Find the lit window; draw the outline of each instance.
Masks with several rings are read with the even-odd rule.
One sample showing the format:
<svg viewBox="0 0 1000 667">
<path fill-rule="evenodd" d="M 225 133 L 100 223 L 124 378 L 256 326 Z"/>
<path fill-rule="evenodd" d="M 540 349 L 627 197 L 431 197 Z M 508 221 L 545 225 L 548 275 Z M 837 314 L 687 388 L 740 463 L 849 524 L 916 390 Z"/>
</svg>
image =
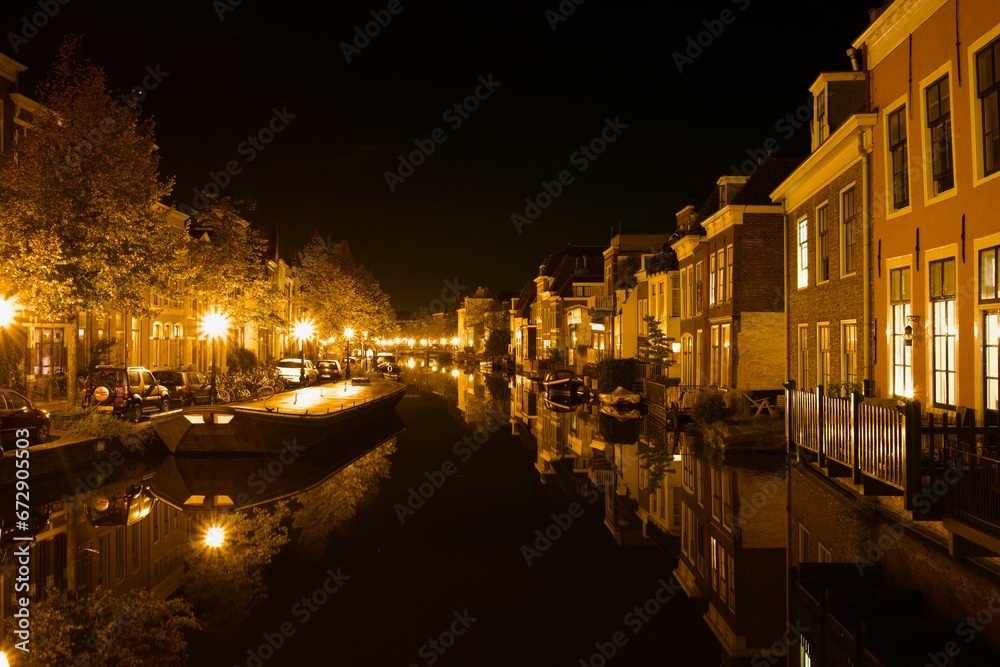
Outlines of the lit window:
<svg viewBox="0 0 1000 667">
<path fill-rule="evenodd" d="M 817 326 L 818 367 L 818 380 L 821 385 L 828 389 L 832 380 L 830 341 L 830 328 L 828 324 L 823 324 Z"/>
<path fill-rule="evenodd" d="M 798 222 L 798 287 L 803 288 L 808 286 L 808 220 L 804 218 Z"/>
<path fill-rule="evenodd" d="M 856 225 L 857 213 L 855 193 L 856 188 L 852 187 L 841 194 L 841 209 L 843 252 L 843 268 L 842 273 L 846 275 L 854 273 L 857 268 L 857 253 L 856 240 L 858 236 L 856 232 Z"/>
<path fill-rule="evenodd" d="M 955 275 L 955 258 L 930 262 L 930 297 L 932 309 L 932 329 L 933 341 L 932 352 L 934 404 L 939 407 L 954 407 L 956 403 L 956 359 L 957 337 Z"/>
<path fill-rule="evenodd" d="M 829 280 L 830 276 L 829 267 L 829 261 L 828 206 L 825 205 L 816 210 L 818 234 L 817 263 L 817 282 L 823 282 Z"/>
<path fill-rule="evenodd" d="M 843 382 L 847 385 L 859 385 L 858 368 L 858 329 L 856 323 L 847 323 L 843 325 L 842 333 L 843 369 L 842 367 Z M 848 390 L 853 389 L 856 387 L 849 387 Z"/>
<path fill-rule="evenodd" d="M 910 267 L 890 270 L 891 343 L 892 385 L 893 394 L 898 397 L 913 397 L 912 375 L 912 334 L 916 332 L 911 331 L 911 339 L 907 341 L 906 332 L 910 315 Z"/>
</svg>

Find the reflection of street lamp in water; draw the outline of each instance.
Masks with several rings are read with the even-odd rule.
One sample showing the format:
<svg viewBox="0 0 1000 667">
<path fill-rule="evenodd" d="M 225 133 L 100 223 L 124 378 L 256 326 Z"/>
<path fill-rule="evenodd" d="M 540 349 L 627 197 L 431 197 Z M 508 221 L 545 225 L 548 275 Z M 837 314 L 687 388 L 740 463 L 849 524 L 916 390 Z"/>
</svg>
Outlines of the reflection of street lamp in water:
<svg viewBox="0 0 1000 667">
<path fill-rule="evenodd" d="M 208 339 L 211 347 L 211 367 L 212 374 L 210 401 L 213 406 L 217 401 L 216 365 L 215 356 L 215 340 L 226 336 L 230 327 L 230 321 L 228 316 L 213 309 L 213 310 L 202 316 L 199 326 L 201 331 L 201 336 Z"/>
<path fill-rule="evenodd" d="M 304 387 L 306 383 L 306 377 L 304 361 L 304 342 L 313 336 L 315 331 L 315 324 L 310 320 L 300 320 L 293 326 L 293 336 L 300 342 L 300 387 Z"/>
</svg>

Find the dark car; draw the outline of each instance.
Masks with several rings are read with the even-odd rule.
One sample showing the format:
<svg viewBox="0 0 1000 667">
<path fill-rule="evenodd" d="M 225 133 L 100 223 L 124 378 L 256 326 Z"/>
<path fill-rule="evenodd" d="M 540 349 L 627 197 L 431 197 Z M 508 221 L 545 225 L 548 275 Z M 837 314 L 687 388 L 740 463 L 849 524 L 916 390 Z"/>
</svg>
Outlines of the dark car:
<svg viewBox="0 0 1000 667">
<path fill-rule="evenodd" d="M 317 382 L 323 382 L 328 381 L 335 382 L 341 378 L 340 361 L 333 359 L 325 359 L 316 361 L 316 366 L 318 371 Z"/>
<path fill-rule="evenodd" d="M 35 444 L 41 444 L 47 442 L 50 431 L 50 418 L 48 412 L 34 407 L 28 399 L 16 391 L 9 389 L 0 389 L 0 445 L 3 451 L 10 451 L 16 448 L 16 441 L 23 438 L 33 440 Z"/>
<path fill-rule="evenodd" d="M 170 410 L 170 394 L 166 387 L 158 383 L 152 373 L 144 367 L 103 366 L 98 366 L 89 373 L 84 388 L 84 407 L 96 406 L 99 412 L 106 412 L 138 422 L 143 414 Z"/>
<path fill-rule="evenodd" d="M 208 378 L 197 371 L 165 370 L 155 372 L 156 381 L 167 388 L 169 392 L 171 405 L 183 407 L 200 403 L 210 403 L 210 383 Z"/>
</svg>

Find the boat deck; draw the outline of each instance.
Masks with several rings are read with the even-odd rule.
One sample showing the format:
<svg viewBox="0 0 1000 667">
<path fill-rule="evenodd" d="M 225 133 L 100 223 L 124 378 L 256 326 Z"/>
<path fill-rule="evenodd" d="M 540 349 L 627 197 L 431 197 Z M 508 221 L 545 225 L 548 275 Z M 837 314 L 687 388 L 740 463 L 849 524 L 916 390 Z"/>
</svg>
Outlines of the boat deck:
<svg viewBox="0 0 1000 667">
<path fill-rule="evenodd" d="M 290 415 L 324 416 L 355 407 L 404 389 L 400 383 L 378 378 L 370 380 L 370 384 L 353 384 L 350 380 L 328 385 L 321 385 L 288 391 L 277 394 L 268 399 L 243 402 L 231 402 L 224 406 L 239 411 L 251 411 Z M 213 406 L 200 406 L 190 411 L 204 411 L 213 409 Z"/>
</svg>

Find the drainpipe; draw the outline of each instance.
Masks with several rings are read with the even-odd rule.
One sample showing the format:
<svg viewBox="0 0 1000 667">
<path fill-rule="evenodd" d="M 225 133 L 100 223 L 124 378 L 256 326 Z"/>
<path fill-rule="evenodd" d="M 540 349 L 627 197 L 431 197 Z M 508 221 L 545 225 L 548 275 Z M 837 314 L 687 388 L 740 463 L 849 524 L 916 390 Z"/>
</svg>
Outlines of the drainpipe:
<svg viewBox="0 0 1000 667">
<path fill-rule="evenodd" d="M 870 380 L 874 392 L 874 369 L 871 364 L 872 326 L 871 320 L 873 295 L 873 289 L 870 263 L 871 259 L 871 251 L 872 225 L 870 213 L 870 196 L 869 170 L 871 162 L 871 155 L 864 145 L 864 128 L 858 128 L 858 146 L 862 159 L 863 168 L 862 177 L 862 193 L 863 209 L 862 213 L 863 227 L 863 287 L 864 291 L 862 332 L 865 343 L 862 349 L 862 359 L 865 376 Z"/>
<path fill-rule="evenodd" d="M 784 250 L 785 260 L 783 263 L 784 269 L 783 273 L 784 287 L 784 317 L 786 333 L 785 348 L 786 346 L 785 359 L 785 376 L 786 380 L 790 380 L 790 362 L 791 336 L 789 306 L 789 272 L 788 243 L 789 235 L 788 214 L 783 215 L 784 223 Z M 787 198 L 783 201 L 787 209 Z"/>
</svg>

